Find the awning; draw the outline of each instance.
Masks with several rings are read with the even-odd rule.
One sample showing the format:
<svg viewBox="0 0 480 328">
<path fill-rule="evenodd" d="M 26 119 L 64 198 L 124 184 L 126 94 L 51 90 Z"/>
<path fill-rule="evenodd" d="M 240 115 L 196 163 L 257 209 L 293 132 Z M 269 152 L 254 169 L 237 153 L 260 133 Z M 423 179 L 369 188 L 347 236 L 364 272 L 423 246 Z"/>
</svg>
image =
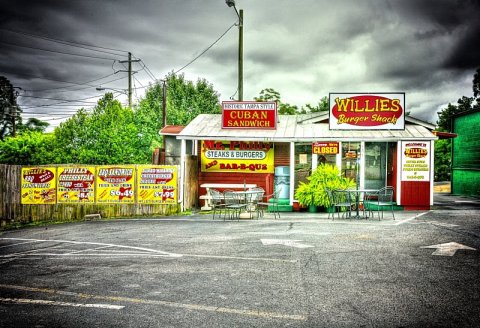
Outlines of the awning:
<svg viewBox="0 0 480 328">
<path fill-rule="evenodd" d="M 313 123 L 309 120 L 302 120 L 300 115 L 278 115 L 277 130 L 245 129 L 222 129 L 221 124 L 221 114 L 200 114 L 192 121 L 177 135 L 177 139 L 196 140 L 231 140 L 254 141 L 287 142 L 338 141 L 383 141 L 416 140 L 434 140 L 439 139 L 426 127 L 406 120 L 405 130 L 329 130 L 329 123 Z"/>
</svg>

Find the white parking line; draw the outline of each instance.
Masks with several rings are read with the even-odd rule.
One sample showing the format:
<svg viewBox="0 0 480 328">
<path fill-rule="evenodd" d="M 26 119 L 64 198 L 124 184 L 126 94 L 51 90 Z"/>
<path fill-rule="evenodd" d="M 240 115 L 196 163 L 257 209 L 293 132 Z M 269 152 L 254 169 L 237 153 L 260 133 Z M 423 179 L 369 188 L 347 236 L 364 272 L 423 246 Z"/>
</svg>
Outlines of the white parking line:
<svg viewBox="0 0 480 328">
<path fill-rule="evenodd" d="M 84 299 L 98 300 L 110 302 L 125 302 L 133 304 L 137 304 L 156 305 L 175 308 L 180 308 L 190 310 L 205 311 L 215 313 L 223 313 L 257 317 L 304 321 L 307 320 L 307 316 L 300 314 L 288 314 L 276 312 L 269 312 L 257 310 L 239 309 L 205 305 L 199 304 L 183 303 L 159 300 L 152 300 L 146 299 L 115 296 L 96 295 L 90 294 L 70 292 L 45 288 L 39 288 L 23 286 L 0 284 L 0 288 L 12 289 L 26 291 L 43 293 L 78 297 Z M 75 303 L 65 303 L 68 304 L 77 304 Z"/>
<path fill-rule="evenodd" d="M 63 243 L 81 245 L 89 245 L 104 246 L 120 248 L 141 251 L 156 254 L 159 256 L 174 257 L 180 257 L 183 255 L 162 251 L 148 248 L 132 246 L 129 246 L 114 244 L 91 242 L 72 241 L 68 240 L 55 240 L 51 239 L 45 240 L 37 239 L 15 238 L 0 238 L 0 240 L 8 240 L 23 241 L 44 242 L 59 243 Z"/>
<path fill-rule="evenodd" d="M 431 211 L 424 212 L 416 215 L 410 218 L 405 219 L 401 221 L 397 222 L 394 224 L 392 225 L 399 225 L 404 224 L 416 219 L 429 213 L 433 211 L 434 210 L 429 210 Z"/>
<path fill-rule="evenodd" d="M 26 304 L 44 305 L 57 306 L 81 307 L 88 308 L 95 308 L 106 309 L 119 310 L 124 308 L 124 306 L 113 305 L 107 304 L 89 304 L 75 303 L 55 301 L 47 300 L 29 299 L 7 298 L 0 298 L 0 302 L 3 303 Z"/>
</svg>

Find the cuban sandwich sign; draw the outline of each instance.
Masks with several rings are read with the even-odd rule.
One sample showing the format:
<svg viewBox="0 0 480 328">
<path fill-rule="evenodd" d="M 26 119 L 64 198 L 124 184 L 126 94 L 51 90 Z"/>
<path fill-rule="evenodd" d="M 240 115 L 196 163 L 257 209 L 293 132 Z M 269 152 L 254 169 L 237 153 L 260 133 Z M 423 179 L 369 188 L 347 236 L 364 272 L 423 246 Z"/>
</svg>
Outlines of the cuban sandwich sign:
<svg viewBox="0 0 480 328">
<path fill-rule="evenodd" d="M 331 130 L 359 130 L 363 129 L 378 130 L 405 130 L 405 93 L 375 93 L 361 94 L 339 93 L 330 93 L 329 97 L 330 109 L 330 113 L 329 126 Z"/>
</svg>

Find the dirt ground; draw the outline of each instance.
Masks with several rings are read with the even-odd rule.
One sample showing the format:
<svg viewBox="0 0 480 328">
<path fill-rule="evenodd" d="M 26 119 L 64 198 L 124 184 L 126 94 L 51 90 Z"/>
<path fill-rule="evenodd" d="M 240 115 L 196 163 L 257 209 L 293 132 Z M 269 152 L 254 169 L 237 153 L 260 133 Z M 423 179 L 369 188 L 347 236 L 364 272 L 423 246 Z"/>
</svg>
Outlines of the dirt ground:
<svg viewBox="0 0 480 328">
<path fill-rule="evenodd" d="M 439 183 L 434 185 L 434 192 L 441 192 L 450 193 L 451 191 L 451 186 L 450 182 L 446 182 L 444 183 Z"/>
</svg>

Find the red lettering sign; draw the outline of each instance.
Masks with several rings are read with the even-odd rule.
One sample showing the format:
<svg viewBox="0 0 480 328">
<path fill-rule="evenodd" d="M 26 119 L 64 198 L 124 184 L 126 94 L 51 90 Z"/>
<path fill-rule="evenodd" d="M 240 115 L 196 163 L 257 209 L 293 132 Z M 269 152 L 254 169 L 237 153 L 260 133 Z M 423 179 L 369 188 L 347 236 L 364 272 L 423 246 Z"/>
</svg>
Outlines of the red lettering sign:
<svg viewBox="0 0 480 328">
<path fill-rule="evenodd" d="M 404 102 L 404 94 L 373 94 L 361 95 L 339 94 L 330 94 L 330 129 L 357 129 L 361 128 L 378 129 L 404 129 L 404 119 L 405 115 Z"/>
<path fill-rule="evenodd" d="M 227 129 L 276 129 L 276 125 L 277 107 L 276 102 L 222 102 L 222 128 Z"/>
<path fill-rule="evenodd" d="M 312 153 L 315 154 L 338 154 L 339 152 L 339 143 L 337 142 L 316 142 L 312 144 Z"/>
</svg>

